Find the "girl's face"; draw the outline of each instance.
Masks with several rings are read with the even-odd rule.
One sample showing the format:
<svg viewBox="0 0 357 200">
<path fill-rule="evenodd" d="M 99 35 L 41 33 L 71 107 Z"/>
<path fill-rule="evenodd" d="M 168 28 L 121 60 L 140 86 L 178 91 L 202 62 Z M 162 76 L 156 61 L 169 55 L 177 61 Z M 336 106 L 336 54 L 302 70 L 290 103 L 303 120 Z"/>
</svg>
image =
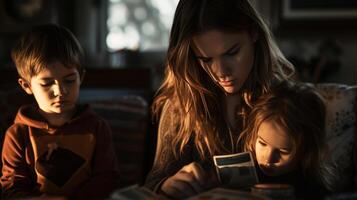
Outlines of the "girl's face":
<svg viewBox="0 0 357 200">
<path fill-rule="evenodd" d="M 257 137 L 255 145 L 255 152 L 258 164 L 263 173 L 269 176 L 278 176 L 289 172 L 293 170 L 296 166 L 297 162 L 297 158 L 292 152 L 292 142 L 285 130 L 279 125 L 273 121 L 264 121 L 260 126 L 258 130 Z"/>
<path fill-rule="evenodd" d="M 234 32 L 224 32 L 216 30 L 211 30 L 193 37 L 193 50 L 197 59 L 202 66 L 203 67 L 211 72 L 213 77 L 218 84 L 223 88 L 226 93 L 233 94 L 239 91 L 246 80 L 252 68 L 254 61 L 254 44 L 256 40 L 256 36 L 252 36 L 249 32 L 245 31 Z"/>
</svg>

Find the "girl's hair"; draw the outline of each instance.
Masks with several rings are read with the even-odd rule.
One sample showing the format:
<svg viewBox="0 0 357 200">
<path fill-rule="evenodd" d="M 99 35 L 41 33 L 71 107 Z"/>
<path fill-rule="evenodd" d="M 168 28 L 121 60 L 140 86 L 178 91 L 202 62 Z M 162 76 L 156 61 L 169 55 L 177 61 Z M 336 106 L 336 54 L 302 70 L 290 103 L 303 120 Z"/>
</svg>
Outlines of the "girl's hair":
<svg viewBox="0 0 357 200">
<path fill-rule="evenodd" d="M 255 156 L 255 145 L 259 128 L 263 122 L 272 122 L 278 124 L 288 135 L 292 143 L 292 154 L 299 157 L 299 163 L 305 177 L 313 178 L 321 183 L 325 184 L 324 180 L 322 180 L 323 168 L 321 164 L 322 160 L 325 156 L 327 151 L 327 145 L 325 142 L 325 106 L 319 94 L 312 87 L 298 83 L 294 84 L 285 82 L 282 82 L 268 93 L 264 94 L 256 101 L 247 121 L 247 127 L 239 137 L 239 141 L 242 145 L 244 151 L 251 151 Z"/>
<path fill-rule="evenodd" d="M 19 40 L 12 50 L 11 56 L 16 66 L 19 76 L 28 81 L 51 63 L 57 61 L 62 63 L 65 67 L 76 68 L 82 77 L 84 70 L 82 63 L 83 61 L 83 51 L 81 45 L 72 33 L 66 28 L 53 24 L 37 25 L 23 35 Z"/>
<path fill-rule="evenodd" d="M 170 40 L 165 62 L 166 68 L 164 81 L 158 91 L 152 107 L 154 116 L 158 117 L 167 101 L 176 102 L 178 111 L 178 122 L 180 126 L 173 140 L 172 149 L 174 154 L 182 153 L 185 146 L 192 138 L 202 159 L 206 158 L 207 153 L 211 155 L 228 151 L 222 142 L 222 138 L 228 135 L 227 125 L 223 118 L 222 96 L 225 95 L 221 88 L 212 80 L 207 70 L 202 67 L 195 58 L 192 48 L 192 38 L 196 35 L 213 29 L 227 32 L 254 31 L 259 35 L 255 45 L 255 61 L 251 72 L 240 92 L 241 97 L 244 101 L 237 112 L 242 120 L 237 123 L 244 127 L 244 119 L 256 97 L 269 90 L 273 80 L 285 80 L 294 71 L 292 65 L 284 57 L 273 40 L 270 32 L 263 20 L 247 0 L 180 0 L 176 10 L 170 35 Z M 173 147 L 178 147 L 178 151 Z"/>
</svg>

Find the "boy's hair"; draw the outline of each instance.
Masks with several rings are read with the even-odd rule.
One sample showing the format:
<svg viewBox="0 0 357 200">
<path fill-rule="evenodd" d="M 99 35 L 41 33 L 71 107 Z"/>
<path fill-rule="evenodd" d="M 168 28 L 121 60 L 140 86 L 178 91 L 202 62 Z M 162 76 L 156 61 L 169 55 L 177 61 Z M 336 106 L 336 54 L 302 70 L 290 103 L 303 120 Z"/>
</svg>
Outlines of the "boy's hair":
<svg viewBox="0 0 357 200">
<path fill-rule="evenodd" d="M 248 151 L 255 152 L 255 143 L 260 125 L 264 122 L 271 121 L 281 126 L 289 136 L 293 145 L 292 150 L 293 156 L 299 156 L 300 160 L 299 164 L 305 176 L 313 179 L 319 182 L 323 182 L 322 177 L 322 170 L 321 162 L 326 152 L 325 133 L 325 117 L 326 109 L 321 97 L 312 87 L 298 83 L 284 82 L 273 88 L 271 92 L 262 95 L 256 102 L 249 116 L 246 130 L 240 136 L 239 141 L 243 146 L 243 151 Z"/>
<path fill-rule="evenodd" d="M 82 64 L 83 60 L 83 51 L 81 45 L 72 33 L 67 28 L 53 24 L 35 26 L 21 37 L 12 50 L 11 55 L 13 61 L 16 66 L 19 76 L 29 82 L 32 77 L 37 75 L 40 71 L 47 67 L 52 62 L 59 62 L 66 67 L 73 68 L 73 67 L 77 69 L 81 77 L 84 73 L 84 69 Z"/>
</svg>

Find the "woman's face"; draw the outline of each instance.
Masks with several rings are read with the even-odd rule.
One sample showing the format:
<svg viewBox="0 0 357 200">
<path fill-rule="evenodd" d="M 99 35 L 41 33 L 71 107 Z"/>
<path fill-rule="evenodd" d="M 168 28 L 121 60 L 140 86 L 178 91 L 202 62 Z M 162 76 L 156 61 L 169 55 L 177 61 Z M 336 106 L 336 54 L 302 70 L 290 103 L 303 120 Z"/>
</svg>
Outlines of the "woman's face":
<svg viewBox="0 0 357 200">
<path fill-rule="evenodd" d="M 266 175 L 271 176 L 278 176 L 289 172 L 293 170 L 296 166 L 297 160 L 296 156 L 292 152 L 292 142 L 290 138 L 284 129 L 278 124 L 273 121 L 264 121 L 260 126 L 258 130 L 257 137 L 255 145 L 255 153 L 259 167 Z"/>
<path fill-rule="evenodd" d="M 255 34 L 251 35 L 248 31 L 230 32 L 224 32 L 216 30 L 211 30 L 193 37 L 193 50 L 197 59 L 202 66 L 212 73 L 214 81 L 222 87 L 226 93 L 233 94 L 239 91 L 249 75 L 254 63 L 254 44 L 256 40 Z"/>
</svg>

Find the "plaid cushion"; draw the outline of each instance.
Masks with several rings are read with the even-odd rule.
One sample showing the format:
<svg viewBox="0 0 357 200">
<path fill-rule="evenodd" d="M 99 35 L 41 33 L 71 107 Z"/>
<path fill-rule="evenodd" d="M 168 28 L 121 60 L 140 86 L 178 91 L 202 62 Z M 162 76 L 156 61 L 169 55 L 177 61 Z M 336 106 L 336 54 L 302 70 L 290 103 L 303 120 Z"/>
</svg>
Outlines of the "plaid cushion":
<svg viewBox="0 0 357 200">
<path fill-rule="evenodd" d="M 121 94 L 117 96 L 104 97 L 106 95 L 92 99 L 82 100 L 82 103 L 89 103 L 95 112 L 108 121 L 112 129 L 114 146 L 115 147 L 119 165 L 119 169 L 121 176 L 121 187 L 144 182 L 144 160 L 148 121 L 148 105 L 145 99 L 139 95 Z"/>
</svg>

